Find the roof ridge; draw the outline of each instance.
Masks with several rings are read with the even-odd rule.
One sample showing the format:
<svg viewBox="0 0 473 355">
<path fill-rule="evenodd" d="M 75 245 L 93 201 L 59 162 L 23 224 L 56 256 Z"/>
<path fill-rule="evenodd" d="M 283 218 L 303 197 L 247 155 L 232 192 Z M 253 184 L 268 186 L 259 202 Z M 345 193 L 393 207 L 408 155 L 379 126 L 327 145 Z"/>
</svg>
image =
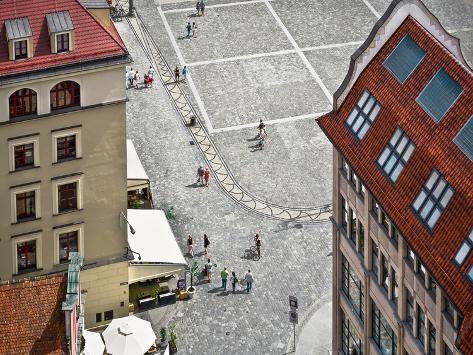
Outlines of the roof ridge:
<svg viewBox="0 0 473 355">
<path fill-rule="evenodd" d="M 121 49 L 125 51 L 125 53 L 128 53 L 128 51 L 123 43 L 120 43 L 106 27 L 98 20 L 96 16 L 95 16 L 78 0 L 72 0 L 74 1 L 81 6 L 86 13 L 108 34 L 110 38 L 112 38 L 115 43 L 118 44 Z M 114 27 L 113 23 L 112 24 Z"/>
</svg>

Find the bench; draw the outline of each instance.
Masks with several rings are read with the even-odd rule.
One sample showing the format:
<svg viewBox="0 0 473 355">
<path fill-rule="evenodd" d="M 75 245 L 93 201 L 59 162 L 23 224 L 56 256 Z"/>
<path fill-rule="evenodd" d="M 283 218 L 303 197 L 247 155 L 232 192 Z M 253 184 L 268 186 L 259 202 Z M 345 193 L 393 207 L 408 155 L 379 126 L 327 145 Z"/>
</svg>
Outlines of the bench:
<svg viewBox="0 0 473 355">
<path fill-rule="evenodd" d="M 176 301 L 176 297 L 175 293 L 171 292 L 166 292 L 168 293 L 163 293 L 159 295 L 159 302 L 163 304 L 164 303 L 173 303 Z"/>
<path fill-rule="evenodd" d="M 152 302 L 156 301 L 154 300 L 156 299 L 150 296 L 148 297 L 139 299 L 138 302 L 139 302 L 139 306 L 141 307 L 145 304 Z"/>
</svg>

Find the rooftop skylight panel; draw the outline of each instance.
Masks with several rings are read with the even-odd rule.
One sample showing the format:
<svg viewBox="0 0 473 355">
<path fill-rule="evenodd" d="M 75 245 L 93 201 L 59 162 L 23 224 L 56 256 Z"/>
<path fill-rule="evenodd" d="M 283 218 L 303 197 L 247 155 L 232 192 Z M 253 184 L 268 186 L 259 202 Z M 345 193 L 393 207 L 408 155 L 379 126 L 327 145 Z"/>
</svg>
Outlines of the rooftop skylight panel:
<svg viewBox="0 0 473 355">
<path fill-rule="evenodd" d="M 376 118 L 381 108 L 380 104 L 376 99 L 369 91 L 365 90 L 362 95 L 360 99 L 350 114 L 346 122 L 347 125 L 359 140 L 363 139 L 368 130 Z"/>
<path fill-rule="evenodd" d="M 416 100 L 419 105 L 429 114 L 436 123 L 440 122 L 448 111 L 462 94 L 463 89 L 442 67 L 436 74 L 422 91 Z"/>
<path fill-rule="evenodd" d="M 469 253 L 473 247 L 473 229 L 472 229 L 469 234 L 465 239 L 465 240 L 460 247 L 460 248 L 455 256 L 454 260 L 457 265 L 460 266 L 462 265 Z"/>
<path fill-rule="evenodd" d="M 379 166 L 389 178 L 394 184 L 406 165 L 415 149 L 415 145 L 401 128 L 397 128 L 394 134 L 382 152 L 377 162 Z"/>
<path fill-rule="evenodd" d="M 396 78 L 399 82 L 404 83 L 422 61 L 426 54 L 424 50 L 418 46 L 411 36 L 406 35 L 397 46 L 385 61 L 384 65 Z"/>
<path fill-rule="evenodd" d="M 433 230 L 438 220 L 444 211 L 454 193 L 454 191 L 450 184 L 434 169 L 415 200 L 412 206 L 416 214 L 426 226 L 429 230 Z"/>
<path fill-rule="evenodd" d="M 473 161 L 473 115 L 454 139 L 455 144 L 466 154 L 471 161 Z"/>
</svg>

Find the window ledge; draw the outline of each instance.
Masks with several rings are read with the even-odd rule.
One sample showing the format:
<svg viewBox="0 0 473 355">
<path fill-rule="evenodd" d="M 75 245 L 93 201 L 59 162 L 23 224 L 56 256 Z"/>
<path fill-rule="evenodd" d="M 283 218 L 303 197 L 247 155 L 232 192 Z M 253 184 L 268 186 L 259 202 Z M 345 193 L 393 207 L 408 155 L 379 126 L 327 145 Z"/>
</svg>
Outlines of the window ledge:
<svg viewBox="0 0 473 355">
<path fill-rule="evenodd" d="M 29 167 L 24 167 L 16 169 L 12 171 L 9 171 L 10 174 L 18 172 L 26 171 L 38 168 L 40 168 L 40 166 L 27 166 Z"/>
<path fill-rule="evenodd" d="M 28 218 L 20 220 L 19 220 L 16 222 L 11 223 L 11 225 L 15 225 L 28 222 L 33 221 L 39 220 L 42 218 L 40 217 L 30 217 L 32 218 Z"/>
<path fill-rule="evenodd" d="M 73 209 L 65 211 L 62 211 L 55 214 L 52 215 L 54 216 L 58 216 L 67 214 L 75 212 L 83 211 L 84 209 L 82 208 L 80 209 Z"/>
<path fill-rule="evenodd" d="M 83 108 L 79 105 L 75 106 L 63 107 L 55 109 L 51 107 L 50 110 L 51 114 L 57 114 L 71 112 L 78 111 L 82 109 Z"/>
<path fill-rule="evenodd" d="M 52 165 L 55 165 L 71 161 L 79 160 L 83 158 L 81 157 L 75 157 L 73 158 L 69 158 L 56 161 L 58 162 L 53 162 Z"/>
<path fill-rule="evenodd" d="M 11 275 L 14 276 L 18 276 L 36 272 L 41 271 L 44 269 L 42 268 L 37 268 L 33 269 L 23 270 L 17 272 L 17 273 Z"/>
</svg>

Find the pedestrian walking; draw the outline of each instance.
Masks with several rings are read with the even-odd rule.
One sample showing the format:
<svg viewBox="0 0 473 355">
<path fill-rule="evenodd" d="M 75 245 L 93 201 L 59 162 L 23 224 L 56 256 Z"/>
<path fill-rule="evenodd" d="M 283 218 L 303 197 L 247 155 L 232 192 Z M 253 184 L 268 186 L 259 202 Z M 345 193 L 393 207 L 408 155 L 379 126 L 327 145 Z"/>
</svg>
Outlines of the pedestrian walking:
<svg viewBox="0 0 473 355">
<path fill-rule="evenodd" d="M 187 33 L 187 37 L 190 38 L 192 27 L 190 23 L 189 21 L 186 27 Z"/>
<path fill-rule="evenodd" d="M 249 269 L 245 276 L 246 288 L 247 293 L 249 293 L 252 288 L 252 284 L 254 281 L 253 276 L 250 270 Z"/>
<path fill-rule="evenodd" d="M 255 236 L 255 243 L 258 255 L 259 258 L 261 255 L 261 243 L 262 243 L 260 235 L 257 233 Z"/>
<path fill-rule="evenodd" d="M 155 71 L 153 67 L 151 66 L 150 65 L 148 72 L 148 76 L 152 77 L 154 80 L 154 75 Z"/>
<path fill-rule="evenodd" d="M 205 186 L 208 187 L 209 180 L 210 174 L 209 168 L 207 166 L 204 171 L 203 178 Z"/>
<path fill-rule="evenodd" d="M 193 38 L 196 38 L 197 36 L 197 26 L 195 22 L 193 22 L 192 29 L 192 34 Z"/>
<path fill-rule="evenodd" d="M 197 174 L 196 175 L 197 179 L 197 183 L 205 184 L 204 183 L 204 182 L 203 178 L 205 170 L 204 169 L 202 166 L 201 164 L 197 170 Z"/>
<path fill-rule="evenodd" d="M 207 269 L 207 273 L 208 281 L 210 284 L 212 277 L 212 270 L 215 265 L 216 267 L 216 264 L 211 263 L 210 258 L 208 258 L 207 261 L 206 267 Z"/>
<path fill-rule="evenodd" d="M 205 233 L 204 236 L 204 250 L 206 255 L 208 252 L 208 248 L 210 244 L 210 241 L 207 235 Z"/>
<path fill-rule="evenodd" d="M 225 268 L 221 271 L 222 287 L 225 291 L 227 287 L 227 281 L 229 273 L 227 270 L 227 267 L 223 267 Z"/>
<path fill-rule="evenodd" d="M 200 8 L 202 16 L 204 16 L 205 5 L 203 0 L 201 0 L 200 4 Z"/>
<path fill-rule="evenodd" d="M 128 80 L 131 87 L 133 86 L 134 76 L 135 72 L 134 74 L 133 68 L 130 68 L 130 71 L 128 73 Z"/>
<path fill-rule="evenodd" d="M 184 66 L 182 70 L 182 74 L 184 78 L 184 80 L 186 80 L 188 71 L 187 66 Z"/>
<path fill-rule="evenodd" d="M 194 256 L 193 249 L 193 240 L 190 234 L 188 236 L 187 242 L 188 250 L 188 254 L 192 257 Z"/>
<path fill-rule="evenodd" d="M 138 70 L 137 70 L 134 75 L 135 90 L 136 89 L 140 88 L 139 87 L 139 83 L 141 80 L 140 74 L 139 74 Z"/>
<path fill-rule="evenodd" d="M 232 287 L 232 292 L 235 293 L 236 284 L 238 283 L 238 278 L 237 280 L 236 274 L 233 270 L 232 273 L 232 277 L 231 275 L 230 280 Z"/>
<path fill-rule="evenodd" d="M 258 127 L 259 133 L 259 137 L 262 138 L 266 137 L 267 133 L 266 132 L 266 127 L 262 119 L 261 119 L 259 124 Z"/>
<path fill-rule="evenodd" d="M 175 77 L 175 81 L 178 82 L 179 82 L 179 73 L 180 73 L 178 65 L 177 64 L 174 71 Z"/>
<path fill-rule="evenodd" d="M 197 16 L 200 16 L 200 9 L 201 11 L 200 5 L 200 1 L 197 1 L 196 6 Z"/>
</svg>

